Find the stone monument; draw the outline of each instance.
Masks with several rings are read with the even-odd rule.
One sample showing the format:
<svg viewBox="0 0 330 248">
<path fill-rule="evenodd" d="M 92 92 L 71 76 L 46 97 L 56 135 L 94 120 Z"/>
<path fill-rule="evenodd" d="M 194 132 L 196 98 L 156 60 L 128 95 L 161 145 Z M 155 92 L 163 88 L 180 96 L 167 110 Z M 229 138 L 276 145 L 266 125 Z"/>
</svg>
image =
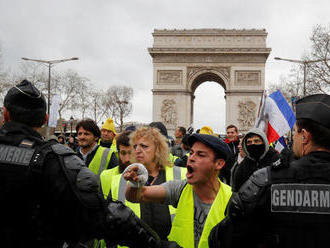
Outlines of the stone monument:
<svg viewBox="0 0 330 248">
<path fill-rule="evenodd" d="M 237 125 L 240 131 L 246 131 L 254 125 L 261 97 L 263 93 L 265 81 L 265 64 L 271 49 L 266 47 L 266 41 L 267 33 L 265 29 L 259 30 L 254 29 L 244 30 L 209 29 L 175 30 L 168 30 L 154 30 L 153 35 L 154 40 L 153 47 L 148 49 L 153 61 L 153 121 L 162 121 L 167 127 L 171 134 L 177 126 L 189 127 L 193 121 L 193 110 L 194 92 L 199 85 L 207 81 L 215 81 L 225 89 L 226 111 L 226 125 L 232 124 Z"/>
</svg>

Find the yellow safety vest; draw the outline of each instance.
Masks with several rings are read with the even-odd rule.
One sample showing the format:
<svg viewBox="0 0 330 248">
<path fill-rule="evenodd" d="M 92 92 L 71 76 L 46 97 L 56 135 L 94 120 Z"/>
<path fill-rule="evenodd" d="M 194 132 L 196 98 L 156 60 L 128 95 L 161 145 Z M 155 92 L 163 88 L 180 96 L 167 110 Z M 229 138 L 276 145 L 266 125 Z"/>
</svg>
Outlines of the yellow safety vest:
<svg viewBox="0 0 330 248">
<path fill-rule="evenodd" d="M 111 182 L 113 177 L 120 174 L 119 167 L 120 166 L 113 167 L 115 168 L 105 170 L 101 173 L 100 178 L 102 190 L 105 200 L 109 194 L 111 186 Z"/>
<path fill-rule="evenodd" d="M 131 208 L 134 213 L 140 218 L 141 213 L 140 212 L 140 203 L 133 203 L 126 200 L 125 194 L 127 182 L 121 174 L 116 175 L 112 176 L 106 176 L 110 174 L 110 172 L 105 172 L 101 174 L 101 185 L 104 197 L 107 198 L 111 188 L 111 195 L 113 200 L 118 200 L 124 203 L 127 207 Z M 167 166 L 165 170 L 166 176 L 166 181 L 175 180 L 181 180 L 185 179 L 187 169 L 175 166 L 171 167 Z M 173 206 L 169 206 L 169 210 L 171 217 L 172 223 L 175 216 L 176 210 Z M 101 248 L 106 248 L 105 243 L 103 240 L 99 243 Z M 122 246 L 117 246 L 120 247 Z"/>
<path fill-rule="evenodd" d="M 96 175 L 100 176 L 101 172 L 108 168 L 107 167 L 111 158 L 112 153 L 109 148 L 104 148 L 106 147 L 99 146 L 93 158 L 88 167 L 89 167 L 91 171 L 95 173 Z"/>
<path fill-rule="evenodd" d="M 117 155 L 118 153 L 117 147 L 116 144 L 116 139 L 114 138 L 111 145 L 109 149 L 111 150 L 109 151 L 111 151 Z M 98 140 L 98 145 L 102 146 L 101 145 L 101 139 Z"/>
<path fill-rule="evenodd" d="M 179 157 L 176 156 L 171 153 L 169 153 L 168 160 L 170 163 L 174 164 L 175 162 Z"/>
<path fill-rule="evenodd" d="M 110 151 L 111 151 L 117 155 L 118 158 L 118 152 L 116 144 L 116 139 L 113 139 L 112 145 L 110 147 Z"/>
<path fill-rule="evenodd" d="M 177 209 L 176 216 L 172 224 L 171 231 L 167 239 L 171 241 L 176 241 L 179 245 L 185 248 L 194 248 L 194 211 L 193 188 L 191 184 L 187 184 L 183 190 L 178 203 Z M 219 180 L 220 184 L 220 188 L 207 216 L 202 233 L 198 246 L 200 248 L 204 248 L 208 247 L 208 237 L 210 232 L 212 228 L 222 220 L 225 216 L 225 210 L 228 202 L 232 194 L 231 187 L 223 183 Z"/>
<path fill-rule="evenodd" d="M 132 203 L 126 200 L 125 194 L 127 182 L 122 175 L 117 175 L 112 178 L 111 189 L 111 191 L 112 199 L 121 201 L 122 202 L 127 206 L 131 208 L 136 215 L 140 218 L 140 204 L 138 203 Z M 175 166 L 171 167 L 167 166 L 165 170 L 166 177 L 166 181 L 177 180 L 181 180 L 185 179 L 186 172 L 186 168 L 183 168 Z M 172 222 L 175 215 L 176 210 L 174 207 L 170 206 L 169 207 Z M 101 183 L 103 189 L 103 184 L 101 181 Z"/>
</svg>

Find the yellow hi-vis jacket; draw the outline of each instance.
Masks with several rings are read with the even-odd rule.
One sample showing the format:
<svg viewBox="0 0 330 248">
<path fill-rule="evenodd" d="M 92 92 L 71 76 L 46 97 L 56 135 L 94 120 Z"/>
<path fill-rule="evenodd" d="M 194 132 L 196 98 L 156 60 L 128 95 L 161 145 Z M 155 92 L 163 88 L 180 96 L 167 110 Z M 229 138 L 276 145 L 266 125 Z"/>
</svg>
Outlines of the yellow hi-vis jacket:
<svg viewBox="0 0 330 248">
<path fill-rule="evenodd" d="M 108 168 L 107 167 L 111 158 L 112 153 L 110 149 L 100 146 L 98 146 L 97 150 L 93 158 L 88 167 L 89 167 L 91 171 L 95 173 L 96 175 L 100 176 L 101 172 Z"/>
<path fill-rule="evenodd" d="M 118 159 L 118 152 L 116 143 L 116 139 L 114 138 L 111 145 L 109 149 L 110 149 L 110 151 L 116 154 L 116 155 Z M 101 139 L 98 140 L 98 145 L 102 146 L 101 145 Z"/>
<path fill-rule="evenodd" d="M 119 166 L 116 166 L 116 167 L 109 169 L 103 171 L 100 176 L 102 191 L 105 199 L 107 199 L 107 198 L 109 194 L 112 182 L 112 178 L 115 176 L 120 174 L 119 170 Z"/>
<path fill-rule="evenodd" d="M 171 231 L 167 239 L 171 241 L 176 241 L 181 247 L 188 248 L 194 248 L 194 211 L 193 188 L 191 184 L 187 184 L 184 188 L 181 194 L 178 204 L 175 218 L 172 224 Z M 223 183 L 219 179 L 220 183 L 220 187 L 216 197 L 211 207 L 208 215 L 205 221 L 204 227 L 202 233 L 198 246 L 200 248 L 208 248 L 208 238 L 209 234 L 213 227 L 221 221 L 225 216 L 225 210 L 228 202 L 232 194 L 231 187 Z"/>
<path fill-rule="evenodd" d="M 126 188 L 127 182 L 124 178 L 122 174 L 119 175 L 117 175 L 110 177 L 106 177 L 104 174 L 101 179 L 101 185 L 103 194 L 106 198 L 108 194 L 111 189 L 111 193 L 112 199 L 121 201 L 127 206 L 131 208 L 138 217 L 140 217 L 140 203 L 132 203 L 126 200 L 125 195 Z M 165 170 L 166 177 L 166 181 L 175 180 L 181 180 L 185 179 L 186 172 L 186 168 L 183 168 L 175 166 L 171 167 L 167 166 Z M 169 206 L 172 221 L 175 213 L 175 207 Z"/>
<path fill-rule="evenodd" d="M 122 174 L 114 175 L 109 171 L 114 170 L 113 173 L 115 172 L 115 168 L 108 170 L 101 174 L 100 181 L 101 179 L 101 186 L 103 194 L 106 200 L 111 189 L 111 195 L 113 200 L 118 200 L 124 203 L 127 207 L 131 208 L 134 213 L 140 218 L 141 214 L 140 209 L 140 203 L 134 203 L 127 201 L 125 195 L 127 182 L 124 178 Z M 185 168 L 174 166 L 172 167 L 166 166 L 165 172 L 166 176 L 166 181 L 175 180 L 181 180 L 185 179 L 187 169 Z M 169 210 L 171 217 L 172 223 L 175 216 L 176 210 L 173 206 L 169 206 Z M 99 243 L 101 248 L 106 248 L 105 243 L 103 240 Z M 122 246 L 117 246 L 120 247 Z"/>
<path fill-rule="evenodd" d="M 169 153 L 168 160 L 171 164 L 174 164 L 175 162 L 179 157 L 176 156 L 171 153 Z"/>
</svg>

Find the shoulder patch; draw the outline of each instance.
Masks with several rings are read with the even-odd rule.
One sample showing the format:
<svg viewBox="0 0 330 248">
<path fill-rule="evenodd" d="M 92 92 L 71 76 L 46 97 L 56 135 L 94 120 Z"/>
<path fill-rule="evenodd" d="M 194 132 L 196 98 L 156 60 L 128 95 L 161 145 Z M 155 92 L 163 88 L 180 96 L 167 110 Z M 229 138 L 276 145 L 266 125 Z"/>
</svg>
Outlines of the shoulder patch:
<svg viewBox="0 0 330 248">
<path fill-rule="evenodd" d="M 24 141 L 23 139 L 19 145 L 19 147 L 28 148 L 32 148 L 34 146 L 35 142 L 27 139 L 24 139 Z"/>
<path fill-rule="evenodd" d="M 63 155 L 75 154 L 75 152 L 70 148 L 61 144 L 55 144 L 51 146 L 52 149 L 56 154 Z"/>
<path fill-rule="evenodd" d="M 284 212 L 297 213 L 312 214 L 330 214 L 330 185 L 320 184 L 275 184 L 271 186 L 271 212 Z"/>
<path fill-rule="evenodd" d="M 28 166 L 30 163 L 32 158 L 35 151 L 35 149 L 26 148 L 13 146 L 5 145 L 0 145 L 0 163 L 8 164 L 21 165 Z"/>
<path fill-rule="evenodd" d="M 278 170 L 279 169 L 288 167 L 289 163 L 289 160 L 288 162 L 287 158 L 282 157 L 275 161 L 271 164 L 271 168 L 274 170 Z"/>
<path fill-rule="evenodd" d="M 281 164 L 281 159 L 279 159 L 277 160 L 272 163 L 272 167 L 275 168 L 279 167 Z"/>
</svg>

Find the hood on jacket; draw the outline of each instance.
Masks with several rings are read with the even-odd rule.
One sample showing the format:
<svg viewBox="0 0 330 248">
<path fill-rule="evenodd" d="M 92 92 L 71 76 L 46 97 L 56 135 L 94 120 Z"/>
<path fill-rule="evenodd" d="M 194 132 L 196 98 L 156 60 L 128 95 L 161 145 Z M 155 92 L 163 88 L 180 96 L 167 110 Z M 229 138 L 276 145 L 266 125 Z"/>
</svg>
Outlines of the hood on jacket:
<svg viewBox="0 0 330 248">
<path fill-rule="evenodd" d="M 247 137 L 251 136 L 249 135 L 251 134 L 255 134 L 259 136 L 260 136 L 264 143 L 265 149 L 264 153 L 261 155 L 259 160 L 261 160 L 265 156 L 269 149 L 269 143 L 265 133 L 260 129 L 258 128 L 252 128 L 246 133 L 242 141 L 242 148 L 244 151 L 247 157 L 253 160 L 255 160 L 256 159 L 252 158 L 247 150 L 246 143 Z"/>
</svg>

